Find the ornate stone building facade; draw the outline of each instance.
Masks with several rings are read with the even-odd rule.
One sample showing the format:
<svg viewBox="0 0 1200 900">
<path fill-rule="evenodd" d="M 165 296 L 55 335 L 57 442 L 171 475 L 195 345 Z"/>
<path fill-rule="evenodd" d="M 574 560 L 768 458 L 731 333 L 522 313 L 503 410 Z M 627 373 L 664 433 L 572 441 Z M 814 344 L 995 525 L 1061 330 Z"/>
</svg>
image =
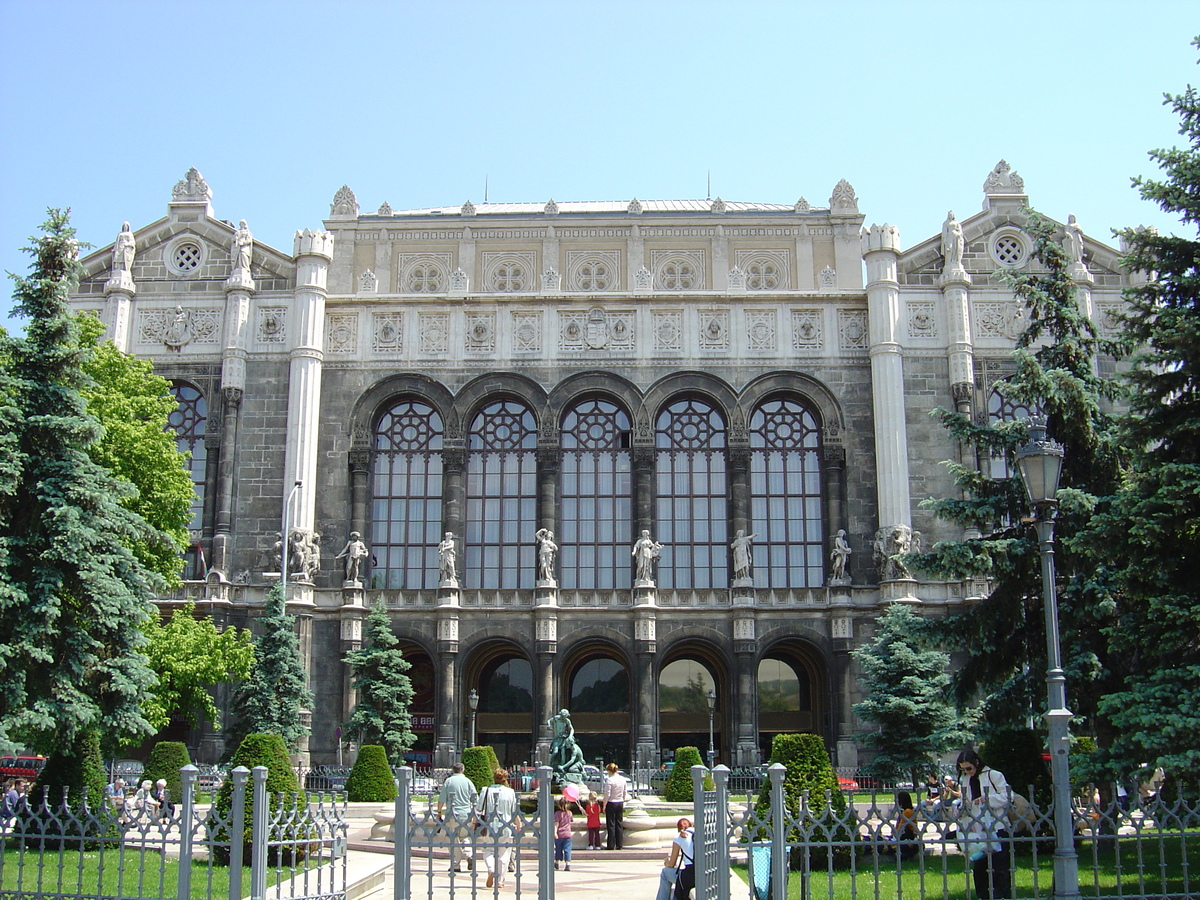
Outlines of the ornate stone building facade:
<svg viewBox="0 0 1200 900">
<path fill-rule="evenodd" d="M 500 204 L 364 213 L 348 186 L 338 190 L 322 230 L 297 230 L 291 254 L 254 242 L 248 227 L 215 219 L 208 185 L 194 169 L 174 189 L 166 216 L 88 257 L 75 305 L 101 315 L 119 348 L 148 359 L 177 387 L 180 444 L 191 450 L 197 501 L 186 588 L 164 605 L 192 598 L 221 621 L 250 625 L 283 565 L 313 688 L 311 760 L 330 763 L 354 699 L 343 655 L 359 645 L 366 608 L 382 600 L 413 667 L 420 758 L 445 764 L 474 732 L 509 764 L 545 758 L 550 715 L 568 707 L 587 758 L 654 764 L 678 745 L 708 746 L 710 716 L 718 761 L 754 764 L 778 731 L 820 732 L 842 765 L 856 763 L 852 650 L 868 639 L 885 604 L 904 601 L 941 616 L 982 593 L 987 585 L 914 580 L 900 556 L 919 543 L 961 536 L 920 509 L 921 500 L 954 492 L 940 462 L 961 452 L 927 413 L 950 405 L 982 417 L 1012 415 L 991 388 L 1006 373 L 1022 314 L 997 272 L 1032 264 L 1020 208 L 1028 202 L 1021 179 L 1002 162 L 985 180 L 983 210 L 904 250 L 895 226 L 865 225 L 853 188 L 839 181 L 824 207 L 715 201 Z M 1062 232 L 1087 311 L 1104 331 L 1127 283 L 1114 250 L 1084 235 L 1072 218 Z M 193 741 L 201 759 L 220 753 L 220 736 L 206 733 Z"/>
</svg>

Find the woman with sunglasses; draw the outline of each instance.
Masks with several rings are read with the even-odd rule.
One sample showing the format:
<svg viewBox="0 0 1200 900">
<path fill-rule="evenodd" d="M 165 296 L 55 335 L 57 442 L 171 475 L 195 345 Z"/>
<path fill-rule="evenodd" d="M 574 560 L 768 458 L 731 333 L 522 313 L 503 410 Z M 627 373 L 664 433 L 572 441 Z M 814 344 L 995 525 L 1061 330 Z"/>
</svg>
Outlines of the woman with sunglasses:
<svg viewBox="0 0 1200 900">
<path fill-rule="evenodd" d="M 980 900 L 998 900 L 1011 897 L 1011 869 L 1008 849 L 1007 810 L 1010 803 L 1011 791 L 1003 773 L 984 765 L 976 751 L 968 749 L 959 754 L 957 764 L 959 768 L 962 809 L 960 823 L 968 836 L 965 844 L 973 874 L 976 893 Z"/>
</svg>

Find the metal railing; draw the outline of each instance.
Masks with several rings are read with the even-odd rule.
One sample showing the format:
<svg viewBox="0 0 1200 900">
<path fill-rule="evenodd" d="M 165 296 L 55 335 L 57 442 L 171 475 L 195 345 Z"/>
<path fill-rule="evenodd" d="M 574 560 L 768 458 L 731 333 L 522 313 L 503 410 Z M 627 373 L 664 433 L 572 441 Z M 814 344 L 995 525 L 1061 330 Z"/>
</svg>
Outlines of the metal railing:
<svg viewBox="0 0 1200 900">
<path fill-rule="evenodd" d="M 21 804 L 15 815 L 0 824 L 0 898 L 74 898 L 80 900 L 119 897 L 129 900 L 185 900 L 219 897 L 243 900 L 245 868 L 249 868 L 249 897 L 253 900 L 341 900 L 345 897 L 347 828 L 344 803 L 310 802 L 304 793 L 267 794 L 267 768 L 233 769 L 228 811 L 196 803 L 197 768 L 189 765 L 181 769 L 182 795 L 177 803 L 155 804 L 136 797 L 115 797 L 99 808 L 75 802 L 64 789 L 56 800 L 47 789 L 40 804 Z"/>
</svg>

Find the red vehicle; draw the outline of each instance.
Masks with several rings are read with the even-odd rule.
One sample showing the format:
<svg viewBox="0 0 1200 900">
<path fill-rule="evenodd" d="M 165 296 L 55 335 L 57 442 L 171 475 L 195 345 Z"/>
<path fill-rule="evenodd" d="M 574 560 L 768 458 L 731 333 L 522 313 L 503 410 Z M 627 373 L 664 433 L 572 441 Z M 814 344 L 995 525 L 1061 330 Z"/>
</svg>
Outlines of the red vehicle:
<svg viewBox="0 0 1200 900">
<path fill-rule="evenodd" d="M 31 782 L 37 778 L 46 762 L 46 758 L 42 756 L 6 756 L 0 758 L 0 778 L 22 778 Z"/>
</svg>

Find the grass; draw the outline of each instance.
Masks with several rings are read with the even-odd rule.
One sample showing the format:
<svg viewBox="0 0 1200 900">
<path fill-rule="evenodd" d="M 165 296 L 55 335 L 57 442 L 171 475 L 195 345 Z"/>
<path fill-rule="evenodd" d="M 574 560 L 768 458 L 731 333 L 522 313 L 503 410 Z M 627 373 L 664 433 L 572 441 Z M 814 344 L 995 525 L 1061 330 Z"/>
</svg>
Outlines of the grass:
<svg viewBox="0 0 1200 900">
<path fill-rule="evenodd" d="M 1136 837 L 1077 842 L 1081 898 L 1121 895 L 1128 897 L 1196 896 L 1200 881 L 1200 833 L 1192 831 L 1185 835 L 1142 841 L 1139 849 Z M 859 856 L 856 872 L 838 870 L 828 874 L 824 869 L 810 873 L 808 892 L 804 891 L 800 873 L 789 874 L 787 900 L 847 900 L 888 896 L 916 898 L 924 896 L 943 897 L 949 900 L 974 900 L 973 882 L 964 857 L 925 855 L 901 862 L 898 867 L 893 857 L 879 857 L 877 874 L 872 856 Z M 1013 874 L 1013 898 L 1036 898 L 1050 895 L 1053 872 L 1052 849 L 1038 855 L 1036 869 L 1032 851 L 1016 853 Z M 748 869 L 745 863 L 735 863 L 733 868 L 744 881 L 748 881 Z M 1190 866 L 1192 873 L 1185 885 L 1185 874 Z"/>
</svg>

